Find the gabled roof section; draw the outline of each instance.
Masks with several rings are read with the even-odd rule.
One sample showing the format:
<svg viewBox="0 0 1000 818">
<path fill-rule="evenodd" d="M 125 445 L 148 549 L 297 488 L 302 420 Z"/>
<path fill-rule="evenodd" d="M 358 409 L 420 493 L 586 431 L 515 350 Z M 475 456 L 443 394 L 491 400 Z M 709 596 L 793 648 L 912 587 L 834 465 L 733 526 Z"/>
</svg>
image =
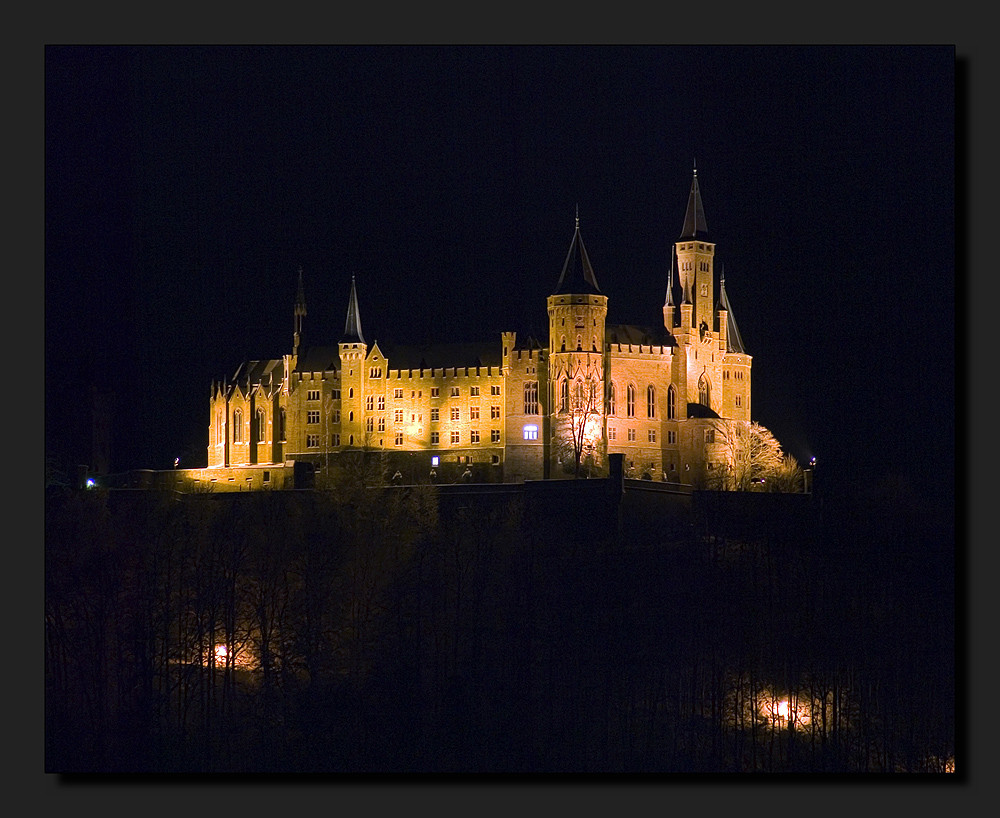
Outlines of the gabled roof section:
<svg viewBox="0 0 1000 818">
<path fill-rule="evenodd" d="M 554 294 L 602 294 L 600 290 L 580 233 L 579 217 L 577 213 L 574 235 Z"/>
<path fill-rule="evenodd" d="M 709 240 L 707 225 L 697 177 L 697 170 L 695 166 L 693 173 L 692 183 L 680 238 L 682 240 L 692 239 Z"/>
<path fill-rule="evenodd" d="M 673 336 L 663 327 L 648 327 L 624 324 L 607 324 L 605 330 L 606 343 L 612 344 L 673 347 L 677 345 Z"/>
<path fill-rule="evenodd" d="M 338 346 L 314 346 L 301 350 L 297 358 L 295 370 L 303 372 L 332 372 L 340 369 L 340 354 Z"/>
<path fill-rule="evenodd" d="M 352 274 L 349 302 L 344 333 L 341 341 L 348 343 L 365 343 L 362 332 L 359 309 L 354 276 Z"/>
<path fill-rule="evenodd" d="M 720 280 L 720 287 L 719 308 L 727 311 L 727 352 L 732 352 L 745 354 L 745 350 L 725 288 L 724 270 Z"/>
</svg>

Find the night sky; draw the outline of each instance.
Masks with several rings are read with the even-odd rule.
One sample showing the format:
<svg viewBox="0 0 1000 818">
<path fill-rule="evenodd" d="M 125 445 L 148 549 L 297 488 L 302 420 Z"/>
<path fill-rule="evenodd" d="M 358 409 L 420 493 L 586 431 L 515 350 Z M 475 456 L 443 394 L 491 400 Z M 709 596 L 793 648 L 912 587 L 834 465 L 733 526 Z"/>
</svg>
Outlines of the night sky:
<svg viewBox="0 0 1000 818">
<path fill-rule="evenodd" d="M 671 245 L 680 232 L 695 162 L 716 256 L 745 346 L 754 359 L 753 414 L 801 461 L 818 457 L 818 481 L 880 480 L 897 476 L 913 484 L 954 480 L 956 247 L 955 146 L 955 50 L 950 47 L 669 47 L 46 48 L 45 85 L 45 344 L 47 448 L 59 452 L 61 423 L 84 387 L 94 382 L 116 394 L 113 470 L 169 467 L 177 455 L 189 466 L 205 465 L 210 381 L 231 374 L 244 359 L 278 357 L 290 351 L 297 270 L 302 266 L 308 306 L 307 343 L 336 343 L 343 328 L 351 277 L 356 275 L 363 328 L 369 342 L 499 340 L 499 332 L 545 333 L 545 298 L 555 287 L 579 211 L 582 236 L 609 306 L 609 322 L 660 323 Z"/>
</svg>

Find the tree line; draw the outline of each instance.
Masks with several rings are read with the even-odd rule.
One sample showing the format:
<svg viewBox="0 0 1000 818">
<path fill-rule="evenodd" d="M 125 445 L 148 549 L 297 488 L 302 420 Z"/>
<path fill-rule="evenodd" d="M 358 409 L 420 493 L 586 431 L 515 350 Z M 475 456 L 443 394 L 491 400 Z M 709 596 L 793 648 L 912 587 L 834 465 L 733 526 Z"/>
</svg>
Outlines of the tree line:
<svg viewBox="0 0 1000 818">
<path fill-rule="evenodd" d="M 589 541 L 562 536 L 558 513 L 534 516 L 518 498 L 442 507 L 433 486 L 366 489 L 363 480 L 346 480 L 335 490 L 218 495 L 163 492 L 56 492 L 47 499 L 45 608 L 46 768 L 52 772 L 637 772 L 941 772 L 954 763 L 954 603 L 948 534 L 871 516 L 871 509 L 847 505 L 813 535 L 720 537 L 704 526 L 642 550 L 604 532 Z"/>
</svg>

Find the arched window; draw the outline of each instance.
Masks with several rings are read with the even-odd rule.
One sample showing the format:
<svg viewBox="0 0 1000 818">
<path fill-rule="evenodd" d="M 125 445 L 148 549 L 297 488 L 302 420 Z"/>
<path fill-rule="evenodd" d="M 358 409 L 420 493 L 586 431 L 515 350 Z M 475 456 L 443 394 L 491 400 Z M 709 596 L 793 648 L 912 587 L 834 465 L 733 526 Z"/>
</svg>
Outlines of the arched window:
<svg viewBox="0 0 1000 818">
<path fill-rule="evenodd" d="M 529 415 L 534 415 L 539 413 L 538 396 L 538 381 L 530 381 L 525 383 L 524 388 L 524 414 Z"/>
<path fill-rule="evenodd" d="M 233 413 L 233 443 L 241 443 L 243 440 L 243 418 L 241 409 L 235 409 Z"/>
<path fill-rule="evenodd" d="M 565 352 L 566 348 L 566 340 L 564 335 L 561 340 L 561 347 L 560 351 Z"/>
<path fill-rule="evenodd" d="M 565 378 L 561 380 L 560 391 L 560 410 L 564 412 L 568 411 L 569 405 L 569 384 L 568 379 Z"/>
<path fill-rule="evenodd" d="M 647 390 L 647 416 L 650 418 L 656 418 L 656 406 L 655 387 L 652 385 L 648 385 Z"/>
<path fill-rule="evenodd" d="M 710 407 L 710 384 L 703 373 L 700 377 L 698 385 L 699 397 L 699 403 L 707 407 Z"/>
<path fill-rule="evenodd" d="M 225 420 L 223 411 L 219 411 L 217 415 L 216 442 L 220 444 L 224 442 L 225 435 L 224 422 Z"/>
<path fill-rule="evenodd" d="M 255 438 L 256 442 L 261 443 L 265 441 L 266 419 L 265 413 L 262 408 L 258 408 L 255 417 Z"/>
<path fill-rule="evenodd" d="M 675 419 L 676 407 L 676 394 L 674 386 L 670 384 L 667 394 L 667 418 L 671 420 Z"/>
<path fill-rule="evenodd" d="M 609 415 L 614 416 L 616 413 L 616 388 L 613 380 L 610 384 L 609 393 L 609 398 L 608 411 Z"/>
<path fill-rule="evenodd" d="M 627 395 L 626 412 L 628 417 L 635 417 L 635 406 L 636 390 L 634 384 L 629 384 L 627 388 Z"/>
<path fill-rule="evenodd" d="M 283 441 L 286 439 L 286 411 L 284 407 L 279 409 L 278 422 L 279 427 L 277 431 L 277 439 Z"/>
<path fill-rule="evenodd" d="M 586 397 L 584 385 L 582 380 L 578 379 L 574 381 L 573 409 L 581 410 L 586 408 Z"/>
</svg>

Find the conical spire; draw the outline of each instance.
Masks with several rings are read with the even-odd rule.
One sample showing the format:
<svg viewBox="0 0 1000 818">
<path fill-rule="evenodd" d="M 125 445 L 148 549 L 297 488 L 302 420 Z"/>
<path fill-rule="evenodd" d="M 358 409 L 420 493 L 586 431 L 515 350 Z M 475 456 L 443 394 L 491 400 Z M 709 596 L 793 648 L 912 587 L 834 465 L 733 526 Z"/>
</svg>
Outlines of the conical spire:
<svg viewBox="0 0 1000 818">
<path fill-rule="evenodd" d="M 295 316 L 306 316 L 306 304 L 304 291 L 303 270 L 301 266 L 298 267 L 298 276 L 297 291 L 295 303 Z"/>
<path fill-rule="evenodd" d="M 664 307 L 674 307 L 673 294 L 674 259 L 675 253 L 673 247 L 671 247 L 671 258 Z"/>
<path fill-rule="evenodd" d="M 350 295 L 344 334 L 341 342 L 356 342 L 365 343 L 362 332 L 354 275 L 352 275 Z"/>
<path fill-rule="evenodd" d="M 579 225 L 579 214 L 577 209 L 574 235 L 554 294 L 570 293 L 577 294 L 601 294 L 595 275 L 581 237 Z"/>
<path fill-rule="evenodd" d="M 297 290 L 293 313 L 294 328 L 293 339 L 293 354 L 298 354 L 298 350 L 303 344 L 304 337 L 303 328 L 303 320 L 307 313 L 305 299 L 302 267 L 300 266 L 298 270 L 298 277 Z"/>
<path fill-rule="evenodd" d="M 708 240 L 708 230 L 697 177 L 697 171 L 696 166 L 693 171 L 693 178 L 680 239 L 697 239 Z"/>
<path fill-rule="evenodd" d="M 725 288 L 725 284 L 724 267 L 720 277 L 720 288 L 719 307 L 727 311 L 727 352 L 746 353 L 743 344 L 735 319 L 732 309 L 729 303 Z"/>
</svg>

